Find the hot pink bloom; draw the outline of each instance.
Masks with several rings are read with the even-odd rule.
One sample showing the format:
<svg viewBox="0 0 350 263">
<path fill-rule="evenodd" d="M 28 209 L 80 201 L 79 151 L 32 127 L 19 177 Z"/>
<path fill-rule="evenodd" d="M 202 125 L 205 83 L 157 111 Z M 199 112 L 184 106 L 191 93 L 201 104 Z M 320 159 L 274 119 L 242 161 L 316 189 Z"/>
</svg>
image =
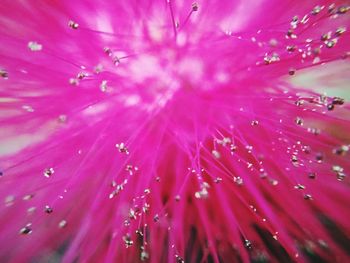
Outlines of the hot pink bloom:
<svg viewBox="0 0 350 263">
<path fill-rule="evenodd" d="M 1 0 L 0 7 L 0 137 L 1 142 L 0 173 L 0 262 L 178 262 L 350 262 L 349 180 L 345 175 L 350 169 L 349 154 L 350 133 L 349 106 L 339 97 L 323 95 L 315 83 L 313 91 L 295 83 L 297 77 L 307 78 L 322 71 L 326 73 L 313 77 L 332 93 L 335 80 L 349 81 L 350 21 L 348 1 L 236 0 L 199 0 L 195 3 L 185 0 Z"/>
</svg>

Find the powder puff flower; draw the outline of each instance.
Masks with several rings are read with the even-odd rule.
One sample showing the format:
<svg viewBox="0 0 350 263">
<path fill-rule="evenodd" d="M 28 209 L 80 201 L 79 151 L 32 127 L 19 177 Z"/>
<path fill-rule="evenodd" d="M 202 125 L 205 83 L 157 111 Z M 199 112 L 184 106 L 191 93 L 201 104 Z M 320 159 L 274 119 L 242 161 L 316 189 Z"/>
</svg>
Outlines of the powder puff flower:
<svg viewBox="0 0 350 263">
<path fill-rule="evenodd" d="M 178 262 L 346 262 L 350 260 L 349 181 L 347 174 L 350 169 L 349 154 L 350 132 L 349 107 L 338 94 L 343 95 L 349 80 L 350 7 L 348 1 L 214 0 L 121 0 L 117 1 L 69 0 L 2 0 L 0 6 L 0 228 L 0 262 Z"/>
</svg>

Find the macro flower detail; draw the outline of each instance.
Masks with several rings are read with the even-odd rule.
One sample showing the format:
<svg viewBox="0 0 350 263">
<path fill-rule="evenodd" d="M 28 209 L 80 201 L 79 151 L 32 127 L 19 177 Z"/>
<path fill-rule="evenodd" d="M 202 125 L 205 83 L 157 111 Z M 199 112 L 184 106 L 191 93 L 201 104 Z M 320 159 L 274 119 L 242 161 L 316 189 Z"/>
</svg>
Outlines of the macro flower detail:
<svg viewBox="0 0 350 263">
<path fill-rule="evenodd" d="M 0 262 L 167 262 L 171 263 L 196 262 L 346 262 L 350 260 L 349 182 L 350 126 L 348 96 L 350 41 L 350 7 L 348 1 L 234 0 L 121 0 L 117 1 L 69 0 L 1 0 L 0 14 Z"/>
</svg>

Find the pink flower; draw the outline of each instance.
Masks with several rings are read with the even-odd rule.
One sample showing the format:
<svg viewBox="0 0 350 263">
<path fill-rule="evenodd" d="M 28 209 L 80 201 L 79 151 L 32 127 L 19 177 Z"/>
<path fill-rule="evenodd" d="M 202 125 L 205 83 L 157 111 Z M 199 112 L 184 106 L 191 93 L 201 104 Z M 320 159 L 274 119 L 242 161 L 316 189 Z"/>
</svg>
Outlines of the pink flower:
<svg viewBox="0 0 350 263">
<path fill-rule="evenodd" d="M 337 80 L 348 85 L 349 73 L 350 9 L 347 1 L 325 1 L 235 0 L 199 0 L 195 3 L 185 0 L 121 0 L 117 1 L 67 0 L 2 0 L 0 7 L 0 121 L 1 128 L 0 185 L 0 262 L 216 262 L 346 262 L 350 260 L 349 181 L 345 174 L 350 170 L 349 154 L 350 132 L 349 107 L 340 97 L 323 95 L 320 85 L 326 86 L 328 94 L 336 93 Z"/>
</svg>

